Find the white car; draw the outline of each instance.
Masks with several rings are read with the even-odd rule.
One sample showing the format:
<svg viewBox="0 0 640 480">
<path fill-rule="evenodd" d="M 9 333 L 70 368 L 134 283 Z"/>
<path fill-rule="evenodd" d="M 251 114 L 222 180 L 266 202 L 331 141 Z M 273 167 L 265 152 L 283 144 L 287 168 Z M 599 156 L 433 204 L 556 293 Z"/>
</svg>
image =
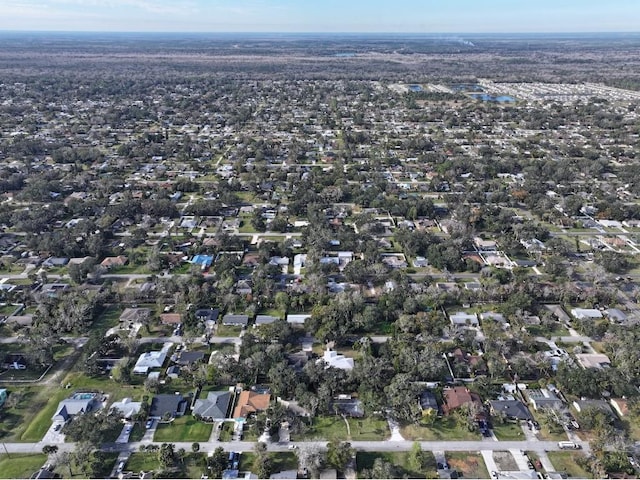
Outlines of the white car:
<svg viewBox="0 0 640 480">
<path fill-rule="evenodd" d="M 290 450 L 293 450 L 299 448 L 297 447 L 299 446 L 295 445 L 292 444 L 288 446 L 289 451 Z"/>
</svg>

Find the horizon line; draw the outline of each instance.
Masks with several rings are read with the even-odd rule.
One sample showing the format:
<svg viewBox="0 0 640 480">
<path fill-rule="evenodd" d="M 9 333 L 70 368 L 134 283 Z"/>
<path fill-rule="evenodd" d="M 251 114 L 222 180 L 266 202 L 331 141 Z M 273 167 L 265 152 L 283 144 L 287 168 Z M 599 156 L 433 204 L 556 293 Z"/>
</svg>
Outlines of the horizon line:
<svg viewBox="0 0 640 480">
<path fill-rule="evenodd" d="M 56 34 L 61 33 L 129 34 L 213 34 L 252 35 L 259 34 L 318 35 L 424 35 L 428 36 L 437 35 L 551 35 L 555 34 L 562 35 L 640 35 L 640 30 L 636 31 L 500 31 L 492 32 L 468 31 L 417 32 L 387 31 L 266 31 L 191 31 L 151 30 L 147 31 L 125 30 L 24 30 L 0 29 L 0 33 L 37 33 Z"/>
</svg>

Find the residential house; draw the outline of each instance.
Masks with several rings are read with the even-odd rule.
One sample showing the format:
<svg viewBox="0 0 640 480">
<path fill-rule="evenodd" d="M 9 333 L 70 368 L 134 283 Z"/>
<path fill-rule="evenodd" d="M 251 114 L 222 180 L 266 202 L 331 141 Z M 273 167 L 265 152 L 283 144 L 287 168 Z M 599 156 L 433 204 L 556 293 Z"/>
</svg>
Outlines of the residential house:
<svg viewBox="0 0 640 480">
<path fill-rule="evenodd" d="M 66 266 L 69 262 L 69 258 L 61 257 L 49 257 L 43 262 L 42 266 L 51 268 L 60 267 Z"/>
<path fill-rule="evenodd" d="M 581 412 L 587 409 L 595 409 L 600 411 L 612 418 L 614 417 L 613 411 L 610 405 L 607 401 L 603 400 L 591 399 L 581 399 L 573 402 L 572 404 L 577 412 Z"/>
<path fill-rule="evenodd" d="M 325 363 L 325 368 L 329 368 L 331 367 L 343 370 L 352 370 L 354 366 L 354 360 L 339 353 L 328 349 L 324 353 L 323 358 L 317 361 Z"/>
<path fill-rule="evenodd" d="M 73 416 L 90 412 L 99 408 L 100 404 L 97 399 L 97 394 L 91 393 L 76 392 L 70 397 L 60 402 L 52 419 L 54 423 L 65 423 Z"/>
<path fill-rule="evenodd" d="M 504 414 L 508 420 L 525 421 L 533 420 L 533 416 L 525 404 L 519 400 L 511 399 L 505 400 L 495 400 L 489 402 L 491 414 L 495 415 Z"/>
<path fill-rule="evenodd" d="M 339 395 L 337 398 L 333 399 L 331 408 L 338 413 L 347 416 L 355 418 L 360 418 L 364 417 L 364 408 L 362 403 L 358 398 L 353 398 L 349 395 Z"/>
<path fill-rule="evenodd" d="M 151 418 L 160 419 L 167 416 L 171 418 L 184 415 L 187 407 L 187 400 L 180 394 L 158 394 L 153 397 L 150 405 L 149 416 Z"/>
<path fill-rule="evenodd" d="M 125 256 L 120 255 L 115 257 L 106 257 L 100 264 L 103 268 L 110 269 L 116 267 L 121 267 L 127 264 L 128 260 L 129 259 Z"/>
<path fill-rule="evenodd" d="M 425 413 L 432 411 L 432 412 L 437 413 L 439 412 L 439 406 L 435 395 L 432 391 L 427 389 L 422 392 L 419 397 L 419 402 L 422 412 Z"/>
<path fill-rule="evenodd" d="M 206 323 L 210 322 L 214 323 L 218 321 L 217 320 L 219 315 L 219 309 L 198 309 L 195 313 L 195 317 L 200 321 Z"/>
<path fill-rule="evenodd" d="M 268 315 L 257 315 L 256 317 L 254 326 L 256 326 L 256 327 L 260 325 L 271 324 L 280 319 L 277 317 L 272 316 Z"/>
<path fill-rule="evenodd" d="M 497 245 L 495 241 L 491 240 L 485 240 L 479 237 L 475 237 L 473 241 L 474 245 L 479 252 L 493 252 L 497 251 Z"/>
<path fill-rule="evenodd" d="M 473 326 L 475 327 L 479 325 L 478 317 L 475 313 L 469 314 L 462 312 L 458 312 L 450 316 L 450 320 L 452 325 L 457 326 Z"/>
<path fill-rule="evenodd" d="M 140 355 L 134 366 L 133 371 L 134 374 L 147 374 L 149 370 L 162 368 L 166 358 L 169 349 L 165 347 L 160 351 L 156 351 L 146 352 Z"/>
<path fill-rule="evenodd" d="M 594 320 L 603 318 L 602 312 L 596 309 L 573 308 L 570 312 L 573 317 L 579 320 Z"/>
<path fill-rule="evenodd" d="M 444 403 L 442 408 L 444 413 L 447 414 L 465 405 L 473 404 L 480 410 L 482 410 L 482 402 L 478 394 L 470 391 L 465 387 L 459 386 L 458 387 L 446 388 L 443 392 Z"/>
<path fill-rule="evenodd" d="M 213 262 L 213 256 L 201 254 L 197 255 L 196 255 L 191 259 L 190 263 L 194 265 L 198 265 L 202 270 L 205 270 L 211 266 Z"/>
<path fill-rule="evenodd" d="M 175 357 L 175 363 L 181 366 L 188 366 L 203 362 L 205 356 L 206 355 L 202 352 L 180 351 Z"/>
<path fill-rule="evenodd" d="M 605 312 L 610 321 L 614 323 L 622 323 L 626 322 L 627 318 L 626 314 L 620 310 L 615 308 L 610 308 L 612 309 L 607 309 Z"/>
<path fill-rule="evenodd" d="M 126 308 L 119 317 L 119 321 L 123 324 L 131 325 L 145 320 L 149 318 L 151 313 L 151 310 L 147 308 Z"/>
<path fill-rule="evenodd" d="M 526 389 L 525 394 L 535 411 L 547 409 L 558 410 L 563 407 L 564 403 L 556 394 L 555 392 L 546 388 L 539 389 Z"/>
<path fill-rule="evenodd" d="M 291 324 L 304 325 L 304 324 L 306 320 L 312 316 L 309 314 L 288 314 L 286 318 L 287 323 Z"/>
<path fill-rule="evenodd" d="M 271 397 L 270 393 L 259 393 L 249 390 L 243 390 L 238 397 L 235 409 L 233 413 L 233 418 L 246 418 L 250 415 L 259 411 L 263 411 L 268 408 Z"/>
<path fill-rule="evenodd" d="M 215 391 L 213 392 L 208 392 L 206 399 L 197 399 L 192 410 L 193 415 L 201 418 L 206 421 L 220 421 L 226 419 L 231 401 L 231 393 L 228 391 Z"/>
<path fill-rule="evenodd" d="M 605 368 L 610 366 L 611 362 L 608 356 L 604 354 L 576 354 L 576 359 L 580 365 L 584 368 L 595 368 L 600 369 Z"/>
<path fill-rule="evenodd" d="M 226 314 L 222 320 L 222 324 L 226 326 L 237 326 L 246 327 L 249 321 L 249 317 L 246 315 L 242 315 Z"/>
<path fill-rule="evenodd" d="M 164 325 L 177 325 L 182 323 L 182 315 L 178 313 L 164 313 L 160 315 L 160 322 Z"/>
<path fill-rule="evenodd" d="M 133 402 L 132 399 L 127 397 L 122 400 L 118 402 L 114 402 L 111 406 L 111 411 L 114 411 L 120 414 L 123 418 L 128 420 L 131 419 L 140 412 L 142 403 L 140 402 Z"/>
</svg>

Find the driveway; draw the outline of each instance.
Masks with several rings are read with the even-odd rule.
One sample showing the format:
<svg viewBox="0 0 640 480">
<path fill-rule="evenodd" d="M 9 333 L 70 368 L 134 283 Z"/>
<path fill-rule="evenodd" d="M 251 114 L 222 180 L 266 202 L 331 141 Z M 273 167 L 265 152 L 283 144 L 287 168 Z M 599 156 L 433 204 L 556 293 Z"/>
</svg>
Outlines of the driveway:
<svg viewBox="0 0 640 480">
<path fill-rule="evenodd" d="M 133 428 L 133 424 L 131 422 L 127 422 L 123 427 L 123 428 L 120 434 L 116 440 L 115 443 L 128 443 L 129 441 L 130 434 Z"/>
<path fill-rule="evenodd" d="M 64 424 L 65 423 L 59 422 L 54 422 L 51 426 L 47 431 L 43 437 L 41 443 L 46 444 L 57 444 L 65 442 L 65 435 L 61 433 L 61 430 Z M 58 430 L 55 429 L 58 428 Z"/>
</svg>

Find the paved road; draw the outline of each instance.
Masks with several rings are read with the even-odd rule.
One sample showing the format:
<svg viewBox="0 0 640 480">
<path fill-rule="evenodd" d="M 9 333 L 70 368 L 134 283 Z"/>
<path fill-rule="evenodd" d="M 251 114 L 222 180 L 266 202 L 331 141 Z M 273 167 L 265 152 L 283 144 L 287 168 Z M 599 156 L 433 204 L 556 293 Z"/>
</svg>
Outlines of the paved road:
<svg viewBox="0 0 640 480">
<path fill-rule="evenodd" d="M 543 441 L 506 441 L 488 442 L 481 440 L 475 441 L 438 441 L 420 442 L 422 450 L 437 451 L 456 451 L 507 450 L 511 449 L 540 452 L 560 450 L 557 442 Z M 362 451 L 410 451 L 414 443 L 413 441 L 351 441 L 352 448 Z M 221 446 L 226 451 L 249 452 L 254 450 L 255 442 L 204 442 L 200 444 L 201 451 L 209 452 Z M 6 450 L 10 453 L 28 453 L 41 452 L 44 442 L 36 443 L 5 443 Z M 313 442 L 270 443 L 267 447 L 268 451 L 275 452 L 289 451 L 291 444 L 300 447 L 306 445 L 313 445 L 325 449 L 327 441 Z M 136 452 L 141 445 L 149 445 L 153 442 L 132 442 L 125 444 L 110 443 L 103 446 L 103 451 L 122 452 Z M 177 450 L 184 447 L 188 452 L 191 448 L 192 442 L 173 442 Z M 57 444 L 59 451 L 72 451 L 75 445 L 71 443 Z M 589 444 L 585 442 L 579 442 L 585 453 L 589 453 Z M 155 445 L 162 445 L 157 441 Z"/>
</svg>

